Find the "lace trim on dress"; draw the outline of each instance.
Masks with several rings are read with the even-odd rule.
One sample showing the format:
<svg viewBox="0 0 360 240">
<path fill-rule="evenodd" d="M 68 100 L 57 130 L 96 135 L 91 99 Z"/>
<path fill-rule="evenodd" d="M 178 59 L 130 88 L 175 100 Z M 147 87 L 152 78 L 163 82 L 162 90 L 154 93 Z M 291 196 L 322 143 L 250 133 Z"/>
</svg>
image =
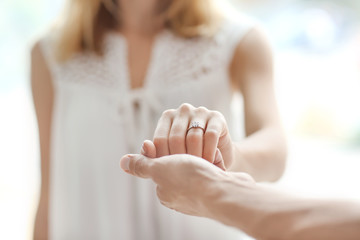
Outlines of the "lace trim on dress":
<svg viewBox="0 0 360 240">
<path fill-rule="evenodd" d="M 209 77 L 217 71 L 227 71 L 235 49 L 243 36 L 251 29 L 252 25 L 245 21 L 225 21 L 218 33 L 213 37 L 201 37 L 189 39 L 184 39 L 177 36 L 168 30 L 159 38 L 155 46 L 152 61 L 149 68 L 147 79 L 150 83 L 160 86 L 168 85 L 175 86 L 183 84 L 194 83 L 201 80 L 214 79 Z M 123 81 L 129 81 L 126 66 L 127 66 L 126 43 L 121 34 L 110 33 L 106 37 L 104 43 L 104 56 L 98 56 L 92 53 L 80 53 L 75 55 L 70 59 L 64 63 L 56 63 L 50 53 L 50 42 L 46 38 L 44 42 L 44 51 L 51 66 L 53 74 L 60 81 L 76 84 L 98 86 L 106 88 L 128 88 L 129 83 Z"/>
</svg>

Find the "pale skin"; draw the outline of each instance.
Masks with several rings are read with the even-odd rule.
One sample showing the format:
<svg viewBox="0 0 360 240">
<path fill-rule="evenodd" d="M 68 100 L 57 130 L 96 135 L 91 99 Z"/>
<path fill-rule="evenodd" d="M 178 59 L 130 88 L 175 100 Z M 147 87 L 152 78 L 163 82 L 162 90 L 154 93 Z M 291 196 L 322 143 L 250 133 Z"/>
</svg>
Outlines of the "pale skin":
<svg viewBox="0 0 360 240">
<path fill-rule="evenodd" d="M 49 192 L 49 187 L 50 143 L 51 134 L 50 133 L 52 116 L 53 98 L 53 88 L 51 80 L 51 75 L 47 67 L 38 45 L 35 45 L 31 54 L 31 84 L 34 102 L 37 118 L 39 130 L 40 149 L 41 159 L 41 182 L 39 204 L 35 220 L 34 239 L 38 239 L 43 240 L 48 239 L 48 214 Z"/>
<path fill-rule="evenodd" d="M 203 107 L 195 107 L 185 103 L 177 109 L 171 109 L 164 112 L 155 131 L 153 141 L 158 150 L 157 157 L 175 154 L 186 153 L 201 157 L 213 163 L 215 150 L 218 146 L 224 157 L 226 169 L 230 171 L 240 171 L 248 173 L 257 181 L 276 181 L 283 174 L 287 152 L 286 143 L 278 113 L 273 86 L 273 66 L 271 50 L 264 36 L 260 30 L 254 29 L 245 36 L 239 44 L 236 50 L 229 70 L 233 91 L 241 92 L 244 99 L 244 109 L 246 137 L 240 142 L 233 142 L 229 136 L 226 123 L 221 113 L 212 111 Z M 192 121 L 199 121 L 203 126 L 205 133 L 199 129 L 192 129 L 187 135 L 186 130 Z M 207 130 L 207 123 L 211 123 L 211 130 Z M 218 142 L 217 146 L 213 142 Z"/>
<path fill-rule="evenodd" d="M 151 141 L 146 141 L 142 148 L 143 155 L 126 155 L 121 159 L 120 164 L 124 171 L 135 176 L 143 178 L 151 178 L 157 185 L 157 194 L 161 203 L 168 208 L 190 215 L 210 218 L 242 230 L 257 239 L 272 240 L 336 240 L 340 239 L 349 240 L 360 239 L 360 203 L 336 200 L 325 200 L 295 197 L 258 184 L 249 174 L 238 172 L 227 172 L 203 159 L 192 155 L 180 154 L 156 158 L 156 147 Z"/>
<path fill-rule="evenodd" d="M 241 171 L 249 173 L 258 181 L 275 181 L 280 177 L 284 169 L 286 154 L 285 139 L 282 131 L 275 100 L 273 88 L 272 56 L 270 49 L 264 36 L 260 30 L 254 29 L 245 36 L 235 51 L 229 70 L 234 91 L 240 91 L 244 97 L 245 111 L 245 127 L 247 137 L 241 142 L 232 142 L 231 150 L 234 157 L 227 157 L 230 151 L 225 151 L 219 146 L 225 157 L 226 169 L 233 171 Z M 31 82 L 36 113 L 38 121 L 41 157 L 41 185 L 39 206 L 35 221 L 34 239 L 48 239 L 48 209 L 50 168 L 50 154 L 51 124 L 54 96 L 53 92 L 52 77 L 39 45 L 38 42 L 33 48 L 31 54 Z M 122 10 L 122 28 L 118 30 L 125 36 L 128 46 L 128 58 L 131 83 L 131 88 L 139 88 L 143 86 L 149 63 L 154 39 L 163 28 L 163 18 L 154 12 L 157 0 L 146 1 L 142 0 L 119 0 Z M 168 141 L 162 144 L 155 134 L 154 138 L 156 147 L 160 149 L 167 145 L 172 144 Z M 208 160 L 212 162 L 213 154 L 216 148 L 210 150 Z M 185 134 L 182 139 L 186 145 Z M 164 151 L 164 155 L 173 153 Z M 176 150 L 186 153 L 184 149 Z M 219 126 L 223 122 L 214 123 Z M 188 121 L 182 124 L 189 125 Z"/>
</svg>

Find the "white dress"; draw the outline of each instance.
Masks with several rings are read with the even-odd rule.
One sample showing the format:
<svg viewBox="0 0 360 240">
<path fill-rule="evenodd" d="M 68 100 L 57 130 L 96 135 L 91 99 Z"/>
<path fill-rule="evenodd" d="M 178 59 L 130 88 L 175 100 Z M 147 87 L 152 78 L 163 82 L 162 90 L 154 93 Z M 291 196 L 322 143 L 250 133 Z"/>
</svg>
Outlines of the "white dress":
<svg viewBox="0 0 360 240">
<path fill-rule="evenodd" d="M 211 220 L 183 215 L 162 206 L 156 198 L 155 187 L 151 181 L 136 178 L 128 175 L 118 168 L 120 157 L 128 153 L 139 153 L 143 140 L 152 138 L 157 121 L 164 110 L 177 107 L 183 103 L 189 103 L 195 106 L 204 106 L 212 110 L 218 110 L 231 122 L 231 103 L 232 95 L 230 87 L 229 66 L 236 46 L 253 25 L 245 21 L 226 20 L 216 35 L 210 38 L 183 39 L 166 30 L 158 35 L 153 50 L 150 64 L 143 88 L 139 90 L 130 90 L 127 60 L 127 46 L 124 37 L 117 33 L 108 34 L 104 40 L 105 54 L 103 58 L 90 53 L 78 54 L 63 64 L 55 63 L 51 49 L 51 33 L 41 41 L 42 49 L 52 74 L 55 93 L 51 142 L 49 230 L 51 240 L 108 239 L 139 240 L 194 240 L 242 239 L 240 232 Z"/>
</svg>

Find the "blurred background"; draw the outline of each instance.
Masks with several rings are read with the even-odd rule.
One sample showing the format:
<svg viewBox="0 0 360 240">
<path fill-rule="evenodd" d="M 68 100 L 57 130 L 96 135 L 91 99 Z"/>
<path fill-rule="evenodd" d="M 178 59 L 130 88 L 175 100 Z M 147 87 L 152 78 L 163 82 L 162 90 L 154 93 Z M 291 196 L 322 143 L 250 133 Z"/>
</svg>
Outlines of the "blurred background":
<svg viewBox="0 0 360 240">
<path fill-rule="evenodd" d="M 330 1 L 316 0 L 230 0 L 227 10 L 245 12 L 259 21 L 264 27 L 274 48 L 275 58 L 276 91 L 280 109 L 289 140 L 289 157 L 286 173 L 277 185 L 298 194 L 307 194 L 313 197 L 326 197 L 347 198 L 360 200 L 360 192 L 358 188 L 360 180 L 360 72 L 360 0 L 334 0 Z M 64 0 L 0 0 L 0 198 L 0 239 L 31 239 L 34 216 L 38 199 L 40 164 L 36 122 L 29 84 L 29 51 L 35 39 L 45 31 L 62 8 Z"/>
</svg>

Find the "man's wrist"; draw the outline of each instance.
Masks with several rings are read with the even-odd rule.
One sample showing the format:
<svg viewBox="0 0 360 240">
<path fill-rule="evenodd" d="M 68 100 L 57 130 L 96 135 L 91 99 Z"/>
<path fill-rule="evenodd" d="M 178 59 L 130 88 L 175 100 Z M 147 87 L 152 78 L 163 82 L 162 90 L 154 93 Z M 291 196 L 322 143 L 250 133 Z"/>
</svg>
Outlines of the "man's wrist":
<svg viewBox="0 0 360 240">
<path fill-rule="evenodd" d="M 201 201 L 203 204 L 204 208 L 204 212 L 203 217 L 211 218 L 216 220 L 215 216 L 218 209 L 216 209 L 220 206 L 221 202 L 221 199 L 227 194 L 226 187 L 227 178 L 229 178 L 227 172 L 222 172 L 218 175 L 214 176 L 211 180 L 206 183 L 206 185 L 201 193 L 201 198 L 200 196 Z"/>
<path fill-rule="evenodd" d="M 212 188 L 207 191 L 203 200 L 206 211 L 205 217 L 214 219 L 228 225 L 248 231 L 255 227 L 256 221 L 258 221 L 259 215 L 259 211 L 258 207 L 255 203 L 261 201 L 261 193 L 258 192 L 258 185 L 251 180 L 246 179 L 246 177 L 242 178 L 240 174 L 235 175 L 232 173 L 226 173 L 216 182 L 208 185 Z"/>
</svg>

